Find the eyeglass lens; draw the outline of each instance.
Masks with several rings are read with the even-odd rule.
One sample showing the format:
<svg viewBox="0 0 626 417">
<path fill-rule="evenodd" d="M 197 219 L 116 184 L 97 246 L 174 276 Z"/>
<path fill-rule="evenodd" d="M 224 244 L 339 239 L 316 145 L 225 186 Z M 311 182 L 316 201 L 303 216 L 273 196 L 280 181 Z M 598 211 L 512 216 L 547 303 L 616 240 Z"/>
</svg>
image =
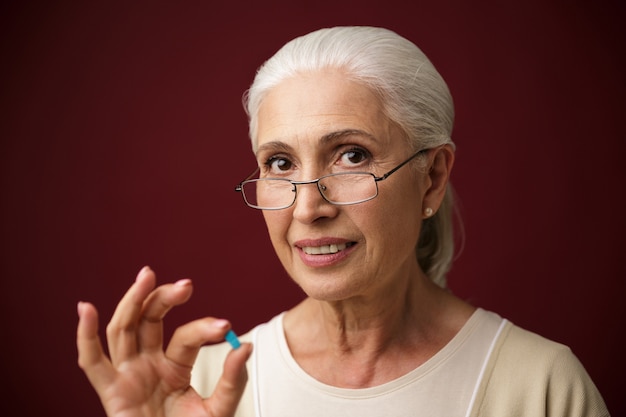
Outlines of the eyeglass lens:
<svg viewBox="0 0 626 417">
<path fill-rule="evenodd" d="M 339 204 L 353 204 L 374 198 L 377 194 L 377 186 L 373 175 L 368 173 L 340 173 L 330 175 L 320 178 L 317 185 L 318 189 L 325 199 L 332 203 Z M 292 205 L 296 197 L 296 186 L 308 185 L 307 183 L 301 184 L 292 184 L 289 180 L 281 179 L 258 179 L 242 183 L 242 190 L 247 203 L 253 206 L 263 208 L 283 208 Z"/>
</svg>

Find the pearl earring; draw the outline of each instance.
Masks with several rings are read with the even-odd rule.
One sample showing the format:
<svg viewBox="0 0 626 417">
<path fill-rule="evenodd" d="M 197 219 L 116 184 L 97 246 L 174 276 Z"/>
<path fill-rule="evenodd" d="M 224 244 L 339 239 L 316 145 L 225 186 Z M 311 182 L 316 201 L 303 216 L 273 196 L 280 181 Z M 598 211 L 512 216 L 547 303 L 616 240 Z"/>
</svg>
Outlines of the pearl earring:
<svg viewBox="0 0 626 417">
<path fill-rule="evenodd" d="M 427 218 L 432 216 L 433 214 L 433 209 L 429 207 L 428 207 L 424 209 L 424 216 Z"/>
</svg>

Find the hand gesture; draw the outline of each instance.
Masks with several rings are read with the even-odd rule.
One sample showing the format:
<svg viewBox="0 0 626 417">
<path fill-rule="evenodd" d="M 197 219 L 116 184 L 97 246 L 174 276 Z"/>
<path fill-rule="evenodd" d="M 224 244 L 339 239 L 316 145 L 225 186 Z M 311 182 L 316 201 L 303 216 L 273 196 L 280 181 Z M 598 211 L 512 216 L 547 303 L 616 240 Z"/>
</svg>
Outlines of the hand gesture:
<svg viewBox="0 0 626 417">
<path fill-rule="evenodd" d="M 144 267 L 139 273 L 136 280 L 119 303 L 106 330 L 110 358 L 106 356 L 98 335 L 98 313 L 93 304 L 82 302 L 78 305 L 79 322 L 77 332 L 78 362 L 98 394 L 108 417 L 143 417 L 152 416 L 175 417 L 233 417 L 247 380 L 245 363 L 250 355 L 252 346 L 244 343 L 239 349 L 231 351 L 225 362 L 223 374 L 211 397 L 203 399 L 189 386 L 191 369 L 200 348 L 203 344 L 221 342 L 231 326 L 228 321 L 211 318 L 200 319 L 181 326 L 175 331 L 167 348 L 163 350 L 163 318 L 170 309 L 187 301 L 192 293 L 191 280 L 183 280 L 155 288 L 156 276 L 150 268 Z"/>
</svg>

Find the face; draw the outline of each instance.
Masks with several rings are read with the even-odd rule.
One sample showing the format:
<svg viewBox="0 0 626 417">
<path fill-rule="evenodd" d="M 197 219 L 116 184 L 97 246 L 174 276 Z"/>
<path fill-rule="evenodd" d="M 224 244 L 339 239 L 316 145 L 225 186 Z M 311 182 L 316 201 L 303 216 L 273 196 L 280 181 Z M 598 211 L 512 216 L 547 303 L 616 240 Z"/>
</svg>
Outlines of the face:
<svg viewBox="0 0 626 417">
<path fill-rule="evenodd" d="M 296 202 L 288 209 L 263 212 L 273 246 L 285 269 L 309 296 L 320 300 L 335 301 L 376 294 L 416 273 L 417 265 L 414 251 L 421 225 L 422 201 L 427 184 L 427 176 L 409 165 L 399 170 L 379 184 L 379 195 L 372 200 L 355 205 L 337 206 L 325 201 L 314 184 L 298 185 Z M 256 155 L 262 177 L 279 177 L 302 181 L 315 179 L 326 174 L 349 171 L 364 171 L 382 175 L 409 157 L 412 152 L 400 129 L 385 116 L 379 98 L 366 87 L 349 80 L 339 70 L 298 76 L 284 81 L 268 93 L 260 108 Z"/>
</svg>

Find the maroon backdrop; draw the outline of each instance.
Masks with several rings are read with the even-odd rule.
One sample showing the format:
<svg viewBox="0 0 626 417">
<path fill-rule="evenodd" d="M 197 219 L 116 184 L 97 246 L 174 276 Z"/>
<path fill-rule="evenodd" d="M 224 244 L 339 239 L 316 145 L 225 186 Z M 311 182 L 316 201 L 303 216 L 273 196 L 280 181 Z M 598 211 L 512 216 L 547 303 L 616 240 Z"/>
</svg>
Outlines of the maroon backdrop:
<svg viewBox="0 0 626 417">
<path fill-rule="evenodd" d="M 152 265 L 162 283 L 189 276 L 195 280 L 196 293 L 188 305 L 174 310 L 167 324 L 168 335 L 176 325 L 207 314 L 230 318 L 239 333 L 296 303 L 303 296 L 284 274 L 271 249 L 260 213 L 247 209 L 232 189 L 253 167 L 241 97 L 260 63 L 290 38 L 324 26 L 360 24 L 386 26 L 415 41 L 429 55 L 450 85 L 458 109 L 454 138 L 459 148 L 453 181 L 458 191 L 466 235 L 465 246 L 448 279 L 456 294 L 543 335 L 571 346 L 596 382 L 614 415 L 626 415 L 619 378 L 626 372 L 621 335 L 625 329 L 624 204 L 625 109 L 623 5 L 617 0 L 578 2 L 534 0 L 503 6 L 497 2 L 319 1 L 245 4 L 212 1 L 62 2 L 4 2 L 0 8 L 1 60 L 1 292 L 0 315 L 3 394 L 0 415 L 103 416 L 97 397 L 76 364 L 75 333 L 77 300 L 90 300 L 100 308 L 103 328 L 116 303 L 143 264 Z"/>
</svg>

